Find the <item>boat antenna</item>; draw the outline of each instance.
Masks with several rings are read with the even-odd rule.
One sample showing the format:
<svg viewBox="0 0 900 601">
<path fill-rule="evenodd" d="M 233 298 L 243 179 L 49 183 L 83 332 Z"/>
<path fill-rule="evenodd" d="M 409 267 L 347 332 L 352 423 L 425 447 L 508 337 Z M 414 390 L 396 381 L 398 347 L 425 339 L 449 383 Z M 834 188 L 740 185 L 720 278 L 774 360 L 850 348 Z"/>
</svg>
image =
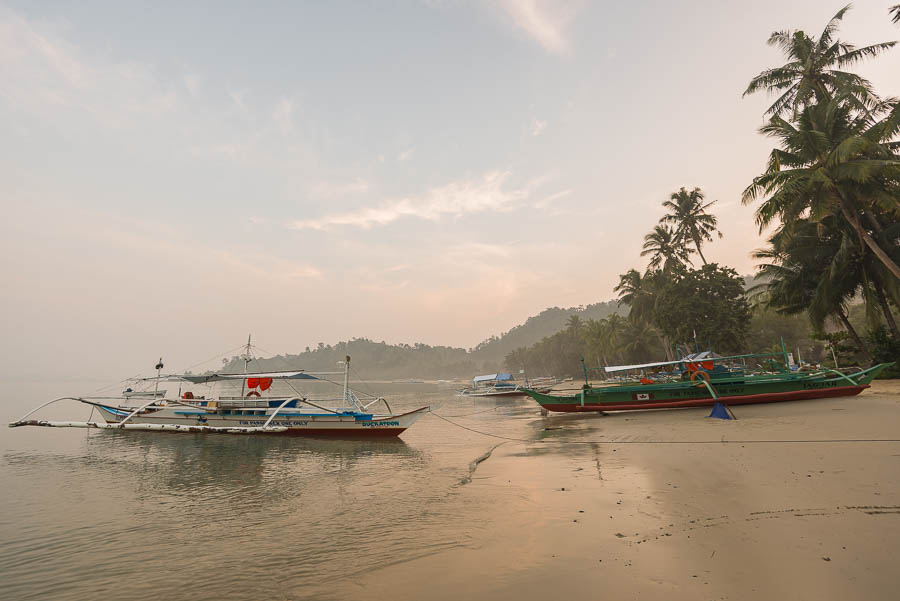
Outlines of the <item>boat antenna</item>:
<svg viewBox="0 0 900 601">
<path fill-rule="evenodd" d="M 155 385 L 154 396 L 154 400 L 158 394 L 158 390 L 159 382 L 161 375 L 161 371 L 164 367 L 163 361 L 161 356 L 158 362 L 155 367 L 157 370 L 157 376 Z"/>
</svg>

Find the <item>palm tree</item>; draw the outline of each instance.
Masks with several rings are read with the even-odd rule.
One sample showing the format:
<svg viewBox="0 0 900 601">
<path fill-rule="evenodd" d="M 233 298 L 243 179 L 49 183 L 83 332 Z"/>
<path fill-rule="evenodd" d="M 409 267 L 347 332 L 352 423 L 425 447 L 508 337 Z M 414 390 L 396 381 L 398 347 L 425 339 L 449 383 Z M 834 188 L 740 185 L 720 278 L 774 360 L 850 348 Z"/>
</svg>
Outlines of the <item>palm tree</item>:
<svg viewBox="0 0 900 601">
<path fill-rule="evenodd" d="M 666 274 L 660 270 L 648 270 L 643 276 L 636 270 L 632 269 L 625 274 L 620 275 L 620 283 L 613 289 L 619 294 L 619 302 L 630 307 L 628 321 L 637 324 L 641 323 L 651 325 L 657 336 L 661 345 L 664 349 L 667 360 L 673 359 L 671 345 L 667 337 L 662 334 L 656 324 L 656 306 L 664 287 L 671 279 L 671 274 Z"/>
<path fill-rule="evenodd" d="M 672 223 L 676 225 L 675 231 L 677 239 L 683 243 L 692 240 L 704 265 L 708 264 L 701 250 L 702 242 L 711 241 L 713 232 L 718 233 L 718 237 L 722 239 L 722 233 L 717 230 L 717 218 L 705 211 L 718 201 L 713 201 L 704 204 L 705 197 L 702 191 L 696 187 L 689 192 L 683 186 L 679 191 L 671 194 L 670 199 L 663 202 L 663 206 L 670 212 L 660 219 L 660 223 Z"/>
<path fill-rule="evenodd" d="M 663 225 L 656 225 L 651 233 L 646 235 L 641 256 L 652 255 L 649 265 L 651 269 L 659 268 L 661 264 L 664 273 L 670 273 L 672 269 L 690 262 L 689 255 L 693 250 L 685 246 L 671 227 Z"/>
<path fill-rule="evenodd" d="M 888 115 L 879 120 L 868 115 L 854 114 L 840 97 L 805 107 L 793 124 L 776 115 L 760 129 L 761 133 L 780 140 L 780 147 L 771 151 L 766 171 L 755 179 L 743 194 L 743 202 L 747 204 L 762 196 L 768 196 L 756 211 L 756 220 L 762 230 L 776 218 L 788 225 L 807 216 L 817 223 L 829 215 L 841 215 L 857 234 L 860 247 L 867 246 L 896 278 L 900 279 L 900 247 L 889 242 L 886 251 L 861 222 L 864 216 L 882 241 L 885 237 L 875 215 L 882 212 L 894 221 L 900 216 L 900 144 L 894 141 L 900 130 L 900 103 L 895 103 Z"/>
<path fill-rule="evenodd" d="M 577 336 L 581 332 L 583 325 L 583 321 L 578 315 L 570 315 L 566 322 L 566 329 Z"/>
<path fill-rule="evenodd" d="M 607 321 L 603 319 L 598 320 L 590 319 L 586 322 L 584 338 L 585 342 L 585 355 L 598 365 L 608 365 L 607 356 L 608 348 L 606 330 Z"/>
<path fill-rule="evenodd" d="M 620 275 L 620 282 L 614 289 L 618 294 L 620 304 L 624 304 L 630 306 L 629 319 L 634 320 L 638 320 L 649 321 L 652 314 L 653 300 L 648 293 L 642 276 L 639 271 L 631 268 L 627 273 Z"/>
<path fill-rule="evenodd" d="M 653 349 L 650 343 L 655 333 L 653 328 L 650 324 L 629 322 L 623 334 L 621 342 L 621 347 L 627 361 L 632 362 L 641 362 L 651 360 L 653 353 Z"/>
<path fill-rule="evenodd" d="M 893 15 L 892 20 L 893 23 L 900 23 L 900 4 L 894 6 L 889 8 L 889 12 Z"/>
<path fill-rule="evenodd" d="M 863 258 L 853 241 L 852 231 L 837 217 L 831 216 L 818 223 L 803 219 L 781 228 L 769 238 L 770 248 L 754 252 L 754 258 L 771 261 L 759 267 L 760 275 L 767 280 L 763 286 L 767 304 L 781 314 L 797 314 L 805 312 L 816 331 L 823 331 L 826 320 L 830 317 L 836 318 L 855 341 L 858 348 L 871 360 L 871 355 L 848 318 L 847 306 L 860 289 L 869 285 L 862 262 Z"/>
<path fill-rule="evenodd" d="M 832 17 L 817 40 L 800 30 L 773 31 L 767 43 L 772 46 L 779 46 L 789 61 L 785 65 L 766 70 L 752 79 L 743 95 L 748 95 L 764 89 L 779 96 L 766 112 L 767 115 L 780 115 L 790 109 L 793 115 L 813 102 L 820 102 L 839 93 L 858 111 L 866 114 L 881 103 L 868 81 L 860 76 L 841 69 L 868 57 L 873 57 L 895 45 L 894 41 L 881 43 L 859 48 L 835 38 L 835 34 L 842 18 L 850 8 L 849 3 Z"/>
<path fill-rule="evenodd" d="M 607 344 L 611 357 L 617 359 L 621 358 L 622 352 L 622 338 L 628 327 L 628 320 L 617 314 L 612 314 L 606 320 L 606 326 Z"/>
</svg>

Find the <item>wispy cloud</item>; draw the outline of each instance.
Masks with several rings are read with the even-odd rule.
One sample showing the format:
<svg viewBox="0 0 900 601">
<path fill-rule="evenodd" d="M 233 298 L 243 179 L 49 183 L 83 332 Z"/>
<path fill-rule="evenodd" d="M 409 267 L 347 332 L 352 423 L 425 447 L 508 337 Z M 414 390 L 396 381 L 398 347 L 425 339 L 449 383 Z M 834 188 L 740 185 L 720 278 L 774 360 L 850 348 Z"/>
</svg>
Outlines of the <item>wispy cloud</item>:
<svg viewBox="0 0 900 601">
<path fill-rule="evenodd" d="M 506 185 L 511 176 L 511 171 L 492 171 L 478 179 L 452 182 L 444 186 L 432 189 L 422 196 L 388 200 L 374 207 L 366 207 L 350 212 L 329 215 L 316 219 L 294 221 L 288 225 L 294 229 L 311 229 L 322 230 L 337 226 L 354 226 L 367 229 L 375 226 L 388 224 L 404 217 L 412 217 L 429 220 L 437 220 L 444 216 L 459 217 L 465 215 L 490 211 L 503 211 L 511 209 L 529 196 L 528 186 L 512 189 Z"/>
<path fill-rule="evenodd" d="M 516 26 L 542 46 L 548 52 L 559 55 L 568 55 L 573 51 L 567 32 L 568 25 L 580 9 L 582 4 L 581 0 L 496 0 L 499 7 Z"/>
<path fill-rule="evenodd" d="M 411 159 L 415 151 L 415 147 L 412 147 L 402 151 L 398 154 L 397 161 L 400 162 L 405 162 Z"/>
</svg>

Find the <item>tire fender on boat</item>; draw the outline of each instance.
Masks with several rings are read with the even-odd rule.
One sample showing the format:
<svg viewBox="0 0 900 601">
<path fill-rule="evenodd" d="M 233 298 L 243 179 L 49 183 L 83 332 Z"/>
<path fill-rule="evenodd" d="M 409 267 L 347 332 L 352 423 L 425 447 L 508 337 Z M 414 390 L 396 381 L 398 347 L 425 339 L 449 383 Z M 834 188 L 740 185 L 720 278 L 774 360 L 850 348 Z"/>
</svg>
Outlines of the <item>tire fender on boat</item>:
<svg viewBox="0 0 900 601">
<path fill-rule="evenodd" d="M 254 390 L 252 390 L 248 392 L 246 396 L 247 398 L 252 397 L 259 397 L 261 396 L 260 393 Z"/>
</svg>

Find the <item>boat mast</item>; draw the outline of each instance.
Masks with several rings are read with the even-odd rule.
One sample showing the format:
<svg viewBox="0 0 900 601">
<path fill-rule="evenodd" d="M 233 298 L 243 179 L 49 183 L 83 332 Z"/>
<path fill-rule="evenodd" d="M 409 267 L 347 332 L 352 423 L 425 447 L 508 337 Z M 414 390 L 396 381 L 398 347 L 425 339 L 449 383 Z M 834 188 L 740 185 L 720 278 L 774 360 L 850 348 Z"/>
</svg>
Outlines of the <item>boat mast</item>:
<svg viewBox="0 0 900 601">
<path fill-rule="evenodd" d="M 243 356 L 244 362 L 244 374 L 246 375 L 248 372 L 248 365 L 251 360 L 251 339 L 252 333 L 248 335 L 248 339 L 247 344 L 245 348 L 245 352 Z M 245 390 L 246 382 L 246 378 L 243 378 L 242 381 L 241 398 L 243 398 Z"/>
<path fill-rule="evenodd" d="M 348 354 L 345 357 L 344 369 L 345 368 L 344 374 L 343 393 L 343 402 L 347 403 L 348 399 L 349 389 L 349 371 L 351 358 Z"/>
<path fill-rule="evenodd" d="M 156 366 L 157 371 L 157 375 L 154 392 L 154 400 L 158 395 L 158 388 L 161 372 L 161 368 L 162 370 L 164 366 L 161 356 Z"/>
</svg>

